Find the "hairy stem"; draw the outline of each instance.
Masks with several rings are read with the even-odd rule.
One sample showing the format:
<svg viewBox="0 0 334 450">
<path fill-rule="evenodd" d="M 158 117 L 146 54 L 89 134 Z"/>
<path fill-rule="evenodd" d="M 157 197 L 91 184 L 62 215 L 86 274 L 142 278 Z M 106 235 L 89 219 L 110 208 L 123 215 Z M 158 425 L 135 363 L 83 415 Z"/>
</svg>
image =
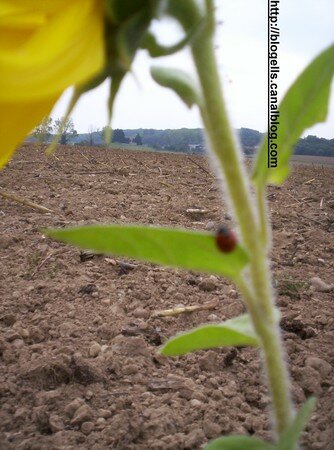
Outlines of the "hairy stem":
<svg viewBox="0 0 334 450">
<path fill-rule="evenodd" d="M 243 297 L 252 320 L 255 329 L 261 341 L 262 347 L 262 355 L 272 397 L 274 407 L 276 431 L 279 437 L 291 423 L 294 415 L 289 389 L 289 381 L 285 361 L 283 348 L 281 342 L 280 331 L 278 326 L 279 316 L 279 312 L 273 309 L 274 317 L 274 321 L 269 321 L 263 316 L 262 311 L 257 298 L 249 288 L 246 281 L 241 277 L 235 282 Z"/>
<path fill-rule="evenodd" d="M 268 248 L 270 245 L 270 241 L 271 237 L 269 233 L 269 228 L 267 224 L 267 213 L 265 197 L 266 193 L 265 189 L 257 187 L 256 188 L 256 192 L 257 206 L 259 214 L 259 218 L 260 234 L 262 242 L 264 247 Z"/>
<path fill-rule="evenodd" d="M 266 223 L 263 210 L 260 218 L 256 210 L 251 194 L 249 180 L 241 156 L 241 152 L 236 144 L 227 114 L 224 101 L 213 48 L 211 33 L 205 30 L 192 43 L 192 53 L 202 89 L 204 102 L 201 111 L 206 130 L 215 161 L 219 166 L 224 175 L 226 190 L 239 225 L 242 240 L 251 258 L 250 267 L 250 280 L 253 290 L 245 289 L 245 284 L 239 284 L 245 299 L 257 333 L 262 343 L 263 354 L 269 385 L 273 400 L 276 426 L 279 435 L 290 425 L 294 414 L 289 389 L 289 383 L 277 318 L 274 305 L 265 247 L 260 231 Z"/>
</svg>

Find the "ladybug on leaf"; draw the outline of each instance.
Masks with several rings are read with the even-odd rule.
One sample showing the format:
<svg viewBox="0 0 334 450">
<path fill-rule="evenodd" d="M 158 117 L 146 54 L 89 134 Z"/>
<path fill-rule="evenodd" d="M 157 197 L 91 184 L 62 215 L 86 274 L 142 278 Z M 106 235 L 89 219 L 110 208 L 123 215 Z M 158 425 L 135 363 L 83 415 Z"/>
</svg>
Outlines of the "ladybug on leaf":
<svg viewBox="0 0 334 450">
<path fill-rule="evenodd" d="M 235 232 L 227 227 L 222 225 L 218 229 L 215 237 L 216 243 L 218 247 L 221 251 L 225 253 L 229 253 L 233 251 L 235 248 L 237 244 L 237 237 Z"/>
</svg>

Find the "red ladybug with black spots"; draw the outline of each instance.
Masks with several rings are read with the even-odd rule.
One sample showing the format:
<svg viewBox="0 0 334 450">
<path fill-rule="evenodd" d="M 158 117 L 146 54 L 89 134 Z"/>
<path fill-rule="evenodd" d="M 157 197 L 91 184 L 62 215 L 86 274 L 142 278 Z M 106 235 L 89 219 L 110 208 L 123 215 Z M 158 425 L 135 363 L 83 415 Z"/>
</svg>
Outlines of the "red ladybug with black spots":
<svg viewBox="0 0 334 450">
<path fill-rule="evenodd" d="M 234 231 L 223 225 L 218 228 L 216 235 L 216 243 L 218 247 L 221 251 L 225 253 L 229 253 L 233 251 L 237 245 L 237 237 Z"/>
</svg>

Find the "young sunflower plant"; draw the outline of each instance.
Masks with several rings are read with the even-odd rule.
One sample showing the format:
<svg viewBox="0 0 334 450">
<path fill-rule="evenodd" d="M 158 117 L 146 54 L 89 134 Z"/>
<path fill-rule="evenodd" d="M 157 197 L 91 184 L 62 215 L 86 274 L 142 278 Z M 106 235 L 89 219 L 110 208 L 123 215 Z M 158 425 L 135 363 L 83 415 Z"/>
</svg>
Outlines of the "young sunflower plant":
<svg viewBox="0 0 334 450">
<path fill-rule="evenodd" d="M 331 82 L 334 71 L 334 45 L 323 51 L 302 73 L 287 92 L 280 106 L 280 124 L 278 136 L 279 164 L 274 170 L 267 167 L 267 137 L 259 150 L 252 175 L 248 176 L 228 118 L 214 51 L 213 39 L 215 27 L 213 0 L 71 0 L 46 0 L 42 2 L 16 0 L 0 2 L 0 30 L 7 38 L 1 40 L 0 53 L 1 136 L 0 163 L 4 165 L 24 136 L 48 114 L 64 89 L 74 85 L 74 94 L 69 106 L 69 113 L 82 93 L 97 86 L 106 79 L 110 79 L 109 111 L 111 116 L 115 96 L 139 49 L 146 49 L 152 58 L 172 54 L 187 46 L 190 50 L 196 70 L 196 78 L 178 69 L 153 67 L 150 73 L 157 83 L 172 90 L 190 107 L 194 106 L 199 109 L 206 133 L 210 156 L 219 178 L 225 179 L 223 189 L 236 221 L 239 243 L 226 252 L 223 245 L 217 246 L 215 236 L 209 233 L 157 227 L 111 225 L 89 226 L 45 231 L 53 238 L 95 251 L 121 255 L 161 264 L 225 276 L 235 284 L 242 294 L 248 314 L 221 323 L 205 325 L 170 339 L 160 350 L 166 356 L 180 355 L 202 349 L 226 346 L 257 346 L 261 352 L 267 381 L 272 400 L 273 433 L 270 443 L 251 436 L 227 436 L 216 439 L 207 445 L 206 449 L 215 450 L 227 449 L 294 450 L 298 448 L 298 439 L 314 407 L 314 399 L 309 399 L 297 413 L 291 401 L 291 390 L 279 326 L 279 313 L 275 305 L 268 255 L 271 245 L 270 227 L 265 200 L 267 183 L 281 184 L 289 174 L 289 161 L 294 145 L 304 130 L 326 119 Z M 173 46 L 164 47 L 150 30 L 151 20 L 171 17 L 180 23 L 185 36 Z"/>
</svg>

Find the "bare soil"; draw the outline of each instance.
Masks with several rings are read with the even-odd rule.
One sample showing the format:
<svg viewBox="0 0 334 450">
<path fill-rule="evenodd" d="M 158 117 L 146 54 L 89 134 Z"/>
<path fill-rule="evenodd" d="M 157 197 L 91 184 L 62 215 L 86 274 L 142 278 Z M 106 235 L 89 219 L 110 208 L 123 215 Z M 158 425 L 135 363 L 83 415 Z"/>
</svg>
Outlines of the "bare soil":
<svg viewBox="0 0 334 450">
<path fill-rule="evenodd" d="M 125 449 L 151 450 L 200 449 L 212 438 L 233 433 L 250 434 L 270 439 L 269 399 L 256 349 L 219 349 L 168 359 L 158 355 L 159 346 L 170 336 L 203 323 L 222 321 L 244 312 L 244 307 L 234 287 L 224 279 L 107 256 L 83 254 L 77 249 L 57 243 L 45 237 L 40 229 L 98 222 L 125 223 L 130 222 L 212 229 L 224 221 L 233 226 L 226 207 L 221 208 L 221 197 L 204 157 L 93 148 L 60 147 L 55 158 L 46 159 L 43 147 L 25 146 L 0 174 L 0 187 L 52 209 L 53 213 L 45 214 L 0 197 L 0 449 L 30 450 Z M 272 262 L 278 303 L 281 308 L 283 333 L 291 371 L 294 400 L 299 407 L 310 394 L 318 398 L 316 411 L 302 436 L 303 450 L 333 450 L 334 432 L 333 358 L 334 314 L 333 290 L 326 292 L 311 287 L 311 278 L 317 276 L 328 284 L 333 283 L 333 226 L 334 220 L 333 183 L 334 167 L 295 165 L 292 175 L 283 187 L 270 187 L 268 194 L 273 225 L 273 249 Z M 216 309 L 162 318 L 151 317 L 155 311 L 182 305 L 194 305 L 217 300 Z"/>
</svg>

